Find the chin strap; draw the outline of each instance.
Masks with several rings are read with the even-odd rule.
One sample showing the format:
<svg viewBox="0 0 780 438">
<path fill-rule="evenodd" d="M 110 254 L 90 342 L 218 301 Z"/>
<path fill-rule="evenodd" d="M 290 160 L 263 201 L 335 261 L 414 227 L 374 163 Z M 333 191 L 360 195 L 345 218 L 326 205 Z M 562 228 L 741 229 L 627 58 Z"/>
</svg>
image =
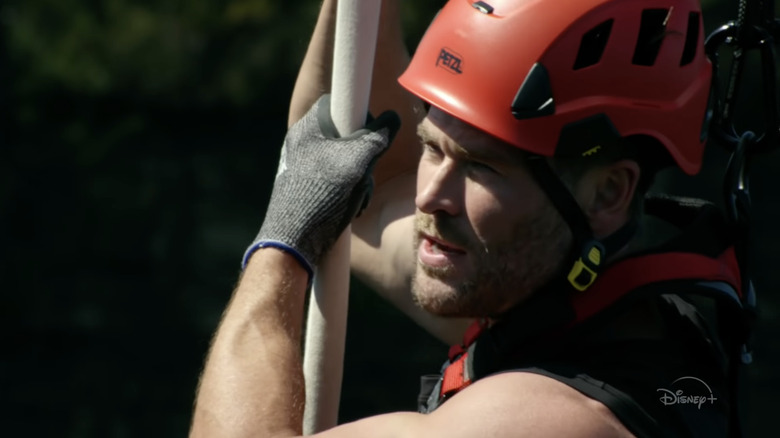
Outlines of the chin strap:
<svg viewBox="0 0 780 438">
<path fill-rule="evenodd" d="M 535 179 L 569 227 L 573 236 L 573 242 L 572 265 L 567 274 L 568 283 L 578 291 L 585 291 L 595 282 L 605 263 L 607 256 L 615 253 L 626 245 L 635 234 L 638 228 L 638 218 L 633 218 L 613 234 L 600 241 L 594 237 L 586 216 L 569 190 L 550 166 L 546 158 L 542 156 L 534 155 L 528 157 L 527 162 L 530 170 Z"/>
</svg>

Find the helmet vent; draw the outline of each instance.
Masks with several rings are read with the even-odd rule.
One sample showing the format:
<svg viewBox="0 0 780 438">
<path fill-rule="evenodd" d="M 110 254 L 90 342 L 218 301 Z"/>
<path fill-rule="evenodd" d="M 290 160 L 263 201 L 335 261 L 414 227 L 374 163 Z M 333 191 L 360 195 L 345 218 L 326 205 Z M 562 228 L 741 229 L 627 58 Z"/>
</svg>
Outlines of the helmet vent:
<svg viewBox="0 0 780 438">
<path fill-rule="evenodd" d="M 519 120 L 552 115 L 555 111 L 555 105 L 547 70 L 541 63 L 536 63 L 532 67 L 518 90 L 511 106 L 511 110 L 514 117 Z"/>
<path fill-rule="evenodd" d="M 598 25 L 584 34 L 581 40 L 580 45 L 573 68 L 575 70 L 581 69 L 593 65 L 597 64 L 600 60 L 603 54 L 610 36 L 614 20 L 610 19 Z"/>
<path fill-rule="evenodd" d="M 472 6 L 476 9 L 485 14 L 492 14 L 494 10 L 492 6 L 487 3 L 483 1 L 478 1 L 472 4 Z"/>
<path fill-rule="evenodd" d="M 691 63 L 694 59 L 696 55 L 698 46 L 700 25 L 700 14 L 696 12 L 689 13 L 686 37 L 684 48 L 680 64 L 681 67 Z"/>
<path fill-rule="evenodd" d="M 666 25 L 672 9 L 647 9 L 642 12 L 640 28 L 637 43 L 633 57 L 632 63 L 636 65 L 647 66 L 653 66 L 660 51 L 661 45 L 666 33 Z"/>
</svg>

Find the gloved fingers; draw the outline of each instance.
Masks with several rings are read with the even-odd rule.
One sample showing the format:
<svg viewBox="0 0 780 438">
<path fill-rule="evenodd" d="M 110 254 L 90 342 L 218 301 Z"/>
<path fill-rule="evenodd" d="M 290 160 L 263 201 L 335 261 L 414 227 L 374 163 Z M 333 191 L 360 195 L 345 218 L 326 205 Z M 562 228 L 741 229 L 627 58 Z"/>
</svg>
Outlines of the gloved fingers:
<svg viewBox="0 0 780 438">
<path fill-rule="evenodd" d="M 358 214 L 359 215 L 366 206 L 373 190 L 373 186 L 374 182 L 372 177 L 374 168 L 380 158 L 389 148 L 400 127 L 400 118 L 395 111 L 389 110 L 381 114 L 378 118 L 373 120 L 367 125 L 366 129 L 375 132 L 381 136 L 387 138 L 386 142 L 381 142 L 381 147 L 374 151 L 374 155 L 371 157 L 364 174 L 364 178 L 368 178 L 368 194 Z"/>
<path fill-rule="evenodd" d="M 354 209 L 349 216 L 350 220 L 360 216 L 367 207 L 373 194 L 374 185 L 374 181 L 369 170 L 359 182 L 353 190 L 351 205 L 353 205 Z"/>
<path fill-rule="evenodd" d="M 368 135 L 372 133 L 377 133 L 386 138 L 388 146 L 400 128 L 401 123 L 400 118 L 396 112 L 392 110 L 388 110 L 379 115 L 377 118 L 369 117 L 366 125 L 347 136 L 335 139 L 341 141 L 347 141 L 360 138 Z"/>
<path fill-rule="evenodd" d="M 385 111 L 379 117 L 374 118 L 368 112 L 365 126 L 346 136 L 339 136 L 338 130 L 333 122 L 330 110 L 330 102 L 331 98 L 330 94 L 325 94 L 319 98 L 315 104 L 317 119 L 322 136 L 329 139 L 348 141 L 362 136 L 370 132 L 377 132 L 384 128 L 388 128 L 388 143 L 392 142 L 396 134 L 400 128 L 401 122 L 400 118 L 396 112 L 391 110 Z"/>
<path fill-rule="evenodd" d="M 363 198 L 355 205 L 359 205 L 357 211 L 353 213 L 352 218 L 360 216 L 367 207 L 373 194 L 374 185 L 373 172 L 375 166 L 380 157 L 388 150 L 400 126 L 400 119 L 394 111 L 386 111 L 377 119 L 379 123 L 368 129 L 374 129 L 378 127 L 379 134 L 382 135 L 386 132 L 387 140 L 379 150 L 375 152 L 364 172 L 363 177 L 356 187 L 356 191 Z M 371 125 L 374 121 L 369 122 Z"/>
<path fill-rule="evenodd" d="M 388 144 L 392 142 L 400 128 L 401 122 L 399 115 L 394 110 L 387 110 L 378 117 L 368 122 L 364 129 L 368 130 L 372 132 L 377 132 L 384 128 L 388 128 Z"/>
</svg>

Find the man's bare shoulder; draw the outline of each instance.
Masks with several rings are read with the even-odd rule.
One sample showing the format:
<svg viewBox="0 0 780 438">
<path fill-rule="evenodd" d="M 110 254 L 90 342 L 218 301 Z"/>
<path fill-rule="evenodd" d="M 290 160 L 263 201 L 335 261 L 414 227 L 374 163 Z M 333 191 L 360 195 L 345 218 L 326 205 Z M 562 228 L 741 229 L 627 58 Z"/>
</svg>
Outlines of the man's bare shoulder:
<svg viewBox="0 0 780 438">
<path fill-rule="evenodd" d="M 584 395 L 565 384 L 551 378 L 533 373 L 521 372 L 510 372 L 495 375 L 485 378 L 473 384 L 439 408 L 436 412 L 453 419 L 471 412 L 478 418 L 486 418 L 480 429 L 490 431 L 483 436 L 509 437 L 522 436 L 545 437 L 631 437 L 632 435 L 605 405 Z"/>
<path fill-rule="evenodd" d="M 634 437 L 604 405 L 553 379 L 532 373 L 512 372 L 495 375 L 482 379 L 462 391 L 431 414 L 399 413 L 373 417 L 338 427 L 322 435 L 323 438 L 351 437 L 466 437 L 482 436 L 497 437 L 527 437 L 622 438 Z"/>
</svg>

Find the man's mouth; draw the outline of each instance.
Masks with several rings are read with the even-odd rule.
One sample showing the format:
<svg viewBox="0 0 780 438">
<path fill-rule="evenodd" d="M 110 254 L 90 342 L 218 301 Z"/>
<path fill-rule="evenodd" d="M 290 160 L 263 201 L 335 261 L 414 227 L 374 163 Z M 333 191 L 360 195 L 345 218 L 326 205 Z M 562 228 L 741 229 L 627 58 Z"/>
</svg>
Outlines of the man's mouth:
<svg viewBox="0 0 780 438">
<path fill-rule="evenodd" d="M 466 254 L 465 250 L 454 244 L 433 236 L 421 232 L 421 236 L 418 252 L 418 259 L 421 264 L 430 268 L 449 269 L 456 269 L 457 266 L 465 267 L 466 260 L 464 258 Z"/>
<path fill-rule="evenodd" d="M 459 247 L 442 239 L 423 233 L 422 237 L 430 247 L 431 252 L 435 254 L 454 253 L 459 253 L 464 254 L 466 251 Z"/>
</svg>

